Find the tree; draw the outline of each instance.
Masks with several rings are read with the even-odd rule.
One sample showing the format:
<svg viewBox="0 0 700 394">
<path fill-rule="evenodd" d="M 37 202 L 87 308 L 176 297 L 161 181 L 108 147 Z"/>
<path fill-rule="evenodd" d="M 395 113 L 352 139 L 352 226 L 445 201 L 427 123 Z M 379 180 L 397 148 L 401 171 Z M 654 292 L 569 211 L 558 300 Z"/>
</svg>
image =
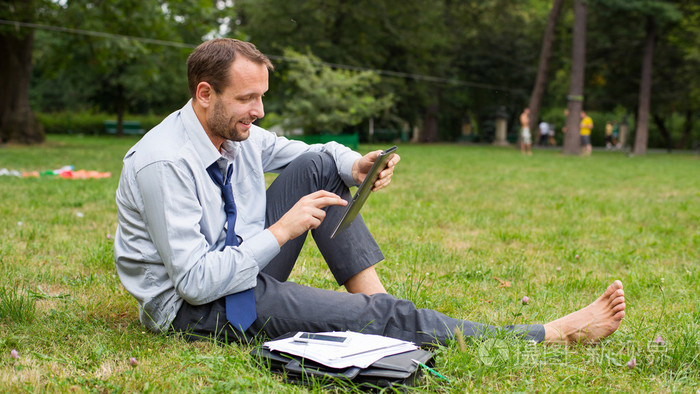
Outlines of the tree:
<svg viewBox="0 0 700 394">
<path fill-rule="evenodd" d="M 453 2 L 451 14 L 454 21 L 448 30 L 453 37 L 449 51 L 456 54 L 451 70 L 460 80 L 469 81 L 465 86 L 457 86 L 445 91 L 441 117 L 445 118 L 444 107 L 452 108 L 455 115 L 461 117 L 468 111 L 472 122 L 476 123 L 479 141 L 491 141 L 495 132 L 495 120 L 501 108 L 505 108 L 509 119 L 508 124 L 517 125 L 517 117 L 527 103 L 530 93 L 530 87 L 535 78 L 542 35 L 551 5 L 551 0 L 516 2 L 500 0 L 492 1 L 471 1 Z"/>
<path fill-rule="evenodd" d="M 306 134 L 318 134 L 322 132 L 339 133 L 345 126 L 353 126 L 368 118 L 376 115 L 389 108 L 393 103 L 393 95 L 387 95 L 377 98 L 372 94 L 373 86 L 380 79 L 375 73 L 368 71 L 360 72 L 340 69 L 335 70 L 328 66 L 321 64 L 320 60 L 312 55 L 303 55 L 288 49 L 284 54 L 285 58 L 293 60 L 289 65 L 286 77 L 297 87 L 295 98 L 287 103 L 283 115 L 286 119 L 286 125 L 292 127 L 302 127 Z"/>
<path fill-rule="evenodd" d="M 131 36 L 170 41 L 181 42 L 182 38 L 176 29 L 183 25 L 203 25 L 198 29 L 200 37 L 215 28 L 215 7 L 211 1 L 188 2 L 155 0 L 142 1 L 130 0 L 97 1 L 93 0 L 68 0 L 57 15 L 65 26 L 110 34 L 111 38 L 80 35 L 72 35 L 63 40 L 64 46 L 55 47 L 56 55 L 72 52 L 72 64 L 63 64 L 63 69 L 71 72 L 82 64 L 89 66 L 82 78 L 90 77 L 96 89 L 91 99 L 102 108 L 117 114 L 117 135 L 123 135 L 123 119 L 127 109 L 132 108 L 137 101 L 152 94 L 152 86 L 160 79 L 174 72 L 180 74 L 180 89 L 176 97 L 184 96 L 186 89 L 184 82 L 184 58 L 160 45 L 156 45 L 125 37 Z M 171 67 L 173 57 L 182 58 L 180 69 Z"/>
<path fill-rule="evenodd" d="M 529 103 L 530 115 L 530 130 L 537 130 L 537 124 L 543 96 L 546 89 L 549 66 L 552 50 L 556 25 L 562 8 L 563 0 L 554 0 L 550 11 L 546 28 L 543 36 L 537 75 L 531 95 Z"/>
<path fill-rule="evenodd" d="M 675 5 L 667 1 L 651 2 L 646 2 L 638 0 L 637 10 L 641 13 L 646 16 L 646 33 L 642 63 L 642 67 L 640 83 L 637 123 L 633 153 L 638 155 L 642 155 L 646 153 L 648 143 L 650 106 L 651 101 L 652 81 L 652 75 L 654 59 L 654 51 L 659 32 L 659 26 L 681 18 Z M 667 146 L 670 148 L 672 144 L 670 134 L 667 134 Z M 663 127 L 659 130 L 663 133 L 665 130 Z"/>
<path fill-rule="evenodd" d="M 10 26 L 1 26 L 0 31 L 0 52 L 5 58 L 0 64 L 0 95 L 0 141 L 14 141 L 26 144 L 41 143 L 45 138 L 43 130 L 30 106 L 29 99 L 29 87 L 32 68 L 32 52 L 34 40 L 33 30 L 25 28 Z M 23 0 L 1 0 L 0 15 L 2 19 L 24 22 L 33 22 L 37 5 L 35 1 Z"/>
<path fill-rule="evenodd" d="M 591 60 L 586 65 L 592 77 L 587 81 L 587 102 L 595 104 L 598 110 L 611 111 L 622 106 L 626 112 L 636 112 L 636 131 L 633 152 L 643 154 L 650 141 L 654 141 L 655 146 L 672 146 L 672 130 L 667 129 L 664 117 L 687 108 L 693 77 L 698 72 L 689 70 L 681 48 L 691 48 L 694 34 L 681 27 L 678 21 L 682 18 L 688 18 L 689 25 L 694 25 L 691 21 L 698 8 L 689 3 L 664 0 L 655 1 L 639 0 L 588 0 L 595 12 L 588 29 L 593 33 L 589 38 L 589 52 Z M 656 130 L 650 130 L 650 116 L 654 119 Z M 677 8 L 683 6 L 688 8 L 683 17 Z M 658 136 L 652 133 L 657 130 Z"/>
<path fill-rule="evenodd" d="M 551 0 L 529 0 L 525 2 L 514 2 L 510 0 L 440 0 L 434 1 L 404 0 L 399 7 L 394 0 L 290 0 L 282 2 L 273 0 L 237 0 L 234 22 L 263 52 L 272 55 L 281 53 L 285 47 L 304 53 L 309 50 L 324 61 L 384 71 L 376 88 L 385 94 L 392 91 L 395 95 L 395 105 L 376 122 L 385 122 L 387 118 L 398 119 L 421 131 L 421 141 L 451 140 L 461 135 L 461 120 L 469 113 L 472 122 L 487 125 L 494 119 L 480 120 L 493 116 L 499 106 L 522 107 L 530 93 L 523 88 L 534 80 L 539 43 Z M 285 81 L 272 75 L 270 86 L 269 112 L 279 110 L 285 101 L 294 100 L 294 94 Z M 283 75 L 284 61 L 275 58 L 278 71 L 274 74 Z"/>
<path fill-rule="evenodd" d="M 435 3 L 418 0 L 406 0 L 399 8 L 392 0 L 292 0 L 281 2 L 274 0 L 241 0 L 236 2 L 237 16 L 233 22 L 265 53 L 272 55 L 281 53 L 288 48 L 303 53 L 309 51 L 325 62 L 336 63 L 365 68 L 386 70 L 404 74 L 434 75 L 440 72 L 444 64 L 440 48 L 445 40 L 442 2 Z M 435 100 L 434 83 L 426 83 L 420 80 L 391 77 L 382 77 L 375 87 L 381 96 L 395 91 L 395 105 L 378 119 L 378 123 L 385 122 L 387 118 L 395 119 L 397 115 L 411 124 L 423 124 L 427 105 Z M 269 111 L 280 111 L 287 102 L 296 101 L 296 93 L 284 78 L 276 78 L 274 74 L 270 82 L 271 97 L 268 101 Z M 283 75 L 288 62 L 276 61 L 277 75 Z"/>
<path fill-rule="evenodd" d="M 72 33 L 38 32 L 37 37 L 41 42 L 34 54 L 36 65 L 33 97 L 40 106 L 49 110 L 86 110 L 100 109 L 115 113 L 118 123 L 118 134 L 122 134 L 123 118 L 127 112 L 169 111 L 187 99 L 185 60 L 193 44 L 199 43 L 205 35 L 218 30 L 222 10 L 217 9 L 211 0 L 188 1 L 184 0 L 120 0 L 106 1 L 84 0 L 67 0 L 59 3 L 43 17 L 44 23 L 67 29 L 77 29 Z"/>
<path fill-rule="evenodd" d="M 574 22 L 572 44 L 572 61 L 570 87 L 568 99 L 568 115 L 566 121 L 566 133 L 563 150 L 563 154 L 578 154 L 580 150 L 580 113 L 583 108 L 583 95 L 585 71 L 586 31 L 586 4 L 581 0 L 574 0 Z"/>
<path fill-rule="evenodd" d="M 651 96 L 652 73 L 654 48 L 656 41 L 657 29 L 655 19 L 651 16 L 647 16 L 647 30 L 642 61 L 642 69 L 639 93 L 639 102 L 636 126 L 635 139 L 633 153 L 637 155 L 641 155 L 645 154 L 647 149 L 648 135 L 649 113 Z"/>
<path fill-rule="evenodd" d="M 680 137 L 676 145 L 679 148 L 690 148 L 693 131 L 693 115 L 700 107 L 700 73 L 696 72 L 700 69 L 700 4 L 689 2 L 684 2 L 678 5 L 678 10 L 682 16 L 673 28 L 668 36 L 668 46 L 679 52 L 680 61 L 674 62 L 676 67 L 669 67 L 669 79 L 673 78 L 676 82 L 670 90 L 674 93 L 671 101 L 672 109 L 677 109 L 684 114 L 684 122 Z M 672 89 L 677 85 L 678 89 Z M 677 67 L 680 62 L 681 67 Z"/>
</svg>

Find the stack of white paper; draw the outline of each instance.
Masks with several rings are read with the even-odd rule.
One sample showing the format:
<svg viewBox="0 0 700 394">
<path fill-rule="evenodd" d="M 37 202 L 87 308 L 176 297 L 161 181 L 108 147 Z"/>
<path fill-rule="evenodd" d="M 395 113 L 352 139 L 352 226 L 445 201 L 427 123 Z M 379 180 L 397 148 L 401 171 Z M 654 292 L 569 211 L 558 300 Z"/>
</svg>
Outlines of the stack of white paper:
<svg viewBox="0 0 700 394">
<path fill-rule="evenodd" d="M 335 332 L 319 333 L 351 338 L 349 343 L 344 346 L 297 342 L 291 338 L 265 342 L 264 346 L 272 350 L 308 359 L 332 368 L 342 368 L 353 367 L 366 368 L 373 363 L 384 357 L 417 349 L 418 347 L 412 343 L 392 338 L 376 335 L 356 333 L 357 332 Z"/>
</svg>

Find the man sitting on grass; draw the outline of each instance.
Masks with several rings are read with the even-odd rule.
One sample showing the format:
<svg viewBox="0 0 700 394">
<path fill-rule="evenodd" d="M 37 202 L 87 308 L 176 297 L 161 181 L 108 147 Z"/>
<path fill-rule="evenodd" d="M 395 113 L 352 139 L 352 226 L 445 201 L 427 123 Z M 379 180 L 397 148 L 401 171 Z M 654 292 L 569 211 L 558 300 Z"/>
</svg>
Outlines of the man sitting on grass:
<svg viewBox="0 0 700 394">
<path fill-rule="evenodd" d="M 446 343 L 458 329 L 467 336 L 478 336 L 487 331 L 508 330 L 521 337 L 547 343 L 596 342 L 617 330 L 626 312 L 622 282 L 614 281 L 597 300 L 583 309 L 547 324 L 519 325 L 498 328 L 453 318 L 433 310 L 417 309 L 413 303 L 387 294 L 373 267 L 384 257 L 360 216 L 332 240 L 329 236 L 350 194 L 348 187 L 360 184 L 380 152 L 376 151 L 363 156 L 333 142 L 322 145 L 309 145 L 279 137 L 252 124 L 264 116 L 262 97 L 268 89 L 268 72 L 273 69 L 271 62 L 251 44 L 231 39 L 215 39 L 199 45 L 188 58 L 188 82 L 192 99 L 144 136 L 126 155 L 116 196 L 119 224 L 115 240 L 115 257 L 118 274 L 125 288 L 138 300 L 141 322 L 152 331 L 185 333 L 189 338 L 212 337 L 228 341 L 247 340 L 260 336 L 276 337 L 289 332 L 349 330 L 393 337 L 420 344 Z M 287 281 L 309 231 L 338 283 L 345 286 L 347 293 L 306 287 Z M 374 185 L 375 191 L 388 185 L 400 157 L 395 155 Z M 265 190 L 264 172 L 279 172 L 279 177 Z"/>
</svg>

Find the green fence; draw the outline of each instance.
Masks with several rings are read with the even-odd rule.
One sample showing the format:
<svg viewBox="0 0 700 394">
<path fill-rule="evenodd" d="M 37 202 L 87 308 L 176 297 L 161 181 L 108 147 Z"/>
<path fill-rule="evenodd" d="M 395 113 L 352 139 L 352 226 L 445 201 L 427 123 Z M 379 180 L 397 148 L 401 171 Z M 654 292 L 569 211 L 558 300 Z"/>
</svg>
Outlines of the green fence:
<svg viewBox="0 0 700 394">
<path fill-rule="evenodd" d="M 145 134 L 146 130 L 142 128 L 140 121 L 123 121 L 123 131 L 125 135 L 140 135 Z M 107 120 L 109 121 L 104 121 L 105 132 L 109 134 L 117 134 L 117 121 Z"/>
<path fill-rule="evenodd" d="M 346 146 L 354 150 L 357 150 L 359 146 L 359 136 L 356 132 L 355 134 L 340 134 L 334 135 L 330 134 L 314 135 L 300 135 L 288 136 L 289 139 L 299 140 L 307 143 L 308 144 L 326 143 L 332 141 L 334 141 Z"/>
</svg>

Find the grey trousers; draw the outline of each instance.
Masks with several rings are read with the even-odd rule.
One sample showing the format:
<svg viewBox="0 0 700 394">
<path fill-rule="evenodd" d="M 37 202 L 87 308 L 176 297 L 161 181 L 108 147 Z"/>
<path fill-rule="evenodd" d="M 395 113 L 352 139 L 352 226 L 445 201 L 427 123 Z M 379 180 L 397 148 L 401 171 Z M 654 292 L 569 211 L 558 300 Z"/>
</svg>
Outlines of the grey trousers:
<svg viewBox="0 0 700 394">
<path fill-rule="evenodd" d="M 457 328 L 466 336 L 478 337 L 487 332 L 510 331 L 519 336 L 540 342 L 545 338 L 543 325 L 516 325 L 499 328 L 449 317 L 437 311 L 417 308 L 412 302 L 386 294 L 365 295 L 312 288 L 287 281 L 306 238 L 305 234 L 285 244 L 280 252 L 258 276 L 255 292 L 257 319 L 243 334 L 226 322 L 224 298 L 202 305 L 183 304 L 172 324 L 172 331 L 183 333 L 190 339 L 215 337 L 224 341 L 249 341 L 255 338 L 273 338 L 290 332 L 305 331 L 315 332 L 349 330 L 392 337 L 413 342 L 419 345 L 444 344 L 453 337 Z M 297 158 L 280 174 L 267 191 L 267 225 L 274 223 L 303 196 L 321 189 L 331 191 L 349 200 L 350 192 L 338 175 L 336 167 L 331 157 L 324 153 L 308 153 Z M 331 240 L 330 235 L 342 212 L 342 207 L 329 207 L 323 223 L 311 233 L 338 284 L 342 285 L 347 279 L 382 260 L 383 255 L 360 216 L 344 231 Z"/>
</svg>

